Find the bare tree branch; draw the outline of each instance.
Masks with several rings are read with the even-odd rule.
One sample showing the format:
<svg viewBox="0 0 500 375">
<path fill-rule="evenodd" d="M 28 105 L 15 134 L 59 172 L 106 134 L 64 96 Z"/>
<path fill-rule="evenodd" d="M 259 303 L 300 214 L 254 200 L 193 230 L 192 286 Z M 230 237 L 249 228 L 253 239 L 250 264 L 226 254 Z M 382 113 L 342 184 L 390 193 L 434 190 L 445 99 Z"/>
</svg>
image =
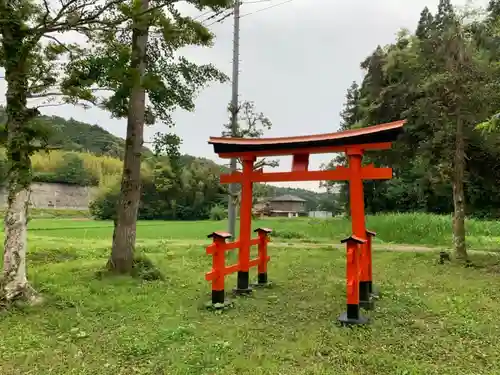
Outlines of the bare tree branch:
<svg viewBox="0 0 500 375">
<path fill-rule="evenodd" d="M 62 42 L 54 36 L 52 35 L 44 35 L 42 36 L 48 39 L 52 40 L 60 46 L 64 48 L 70 55 L 71 56 L 73 55 L 73 51 L 69 48 L 68 49 L 67 44 Z"/>
<path fill-rule="evenodd" d="M 47 20 L 49 15 L 50 15 L 50 8 L 48 2 L 48 0 L 45 0 L 43 1 L 45 10 L 46 11 L 43 18 L 43 23 L 46 23 Z"/>
<path fill-rule="evenodd" d="M 68 0 L 59 10 L 54 18 L 48 23 L 48 15 L 37 25 L 31 31 L 38 35 L 38 40 L 43 36 L 49 33 L 65 31 L 70 23 L 72 30 L 88 32 L 91 31 L 87 26 L 102 26 L 107 28 L 117 26 L 129 20 L 130 16 L 125 16 L 119 17 L 113 20 L 102 20 L 101 17 L 108 11 L 114 7 L 123 3 L 123 0 L 108 0 L 104 6 L 97 6 L 97 0 L 86 2 L 72 8 L 71 5 L 77 4 L 78 0 Z M 146 14 L 173 4 L 181 0 L 172 0 L 170 1 L 164 1 L 157 5 L 135 15 L 137 17 Z M 78 12 L 83 12 L 84 10 L 93 7 L 98 8 L 91 12 L 84 17 L 79 18 Z M 72 16 L 75 18 L 69 20 L 63 18 Z"/>
<path fill-rule="evenodd" d="M 37 99 L 51 97 L 55 97 L 66 96 L 67 94 L 61 92 L 57 92 L 53 91 L 54 92 L 49 92 L 38 94 L 30 94 L 26 97 L 29 99 Z M 114 90 L 111 88 L 104 87 L 100 88 L 95 88 L 87 89 L 92 92 L 106 91 L 110 91 Z"/>
<path fill-rule="evenodd" d="M 67 103 L 52 103 L 50 104 L 42 104 L 34 107 L 38 109 L 40 108 L 53 107 L 59 107 L 64 105 Z"/>
</svg>

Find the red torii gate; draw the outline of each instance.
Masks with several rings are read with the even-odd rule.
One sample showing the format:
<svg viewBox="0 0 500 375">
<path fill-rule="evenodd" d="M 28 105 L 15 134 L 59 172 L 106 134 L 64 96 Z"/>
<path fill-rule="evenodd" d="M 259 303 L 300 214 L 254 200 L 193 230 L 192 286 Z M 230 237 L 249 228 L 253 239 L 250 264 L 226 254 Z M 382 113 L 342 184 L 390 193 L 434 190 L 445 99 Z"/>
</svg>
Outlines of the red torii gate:
<svg viewBox="0 0 500 375">
<path fill-rule="evenodd" d="M 239 158 L 242 163 L 242 171 L 220 176 L 221 183 L 241 183 L 240 228 L 239 240 L 240 246 L 240 268 L 238 272 L 236 292 L 247 293 L 251 291 L 249 284 L 249 267 L 251 236 L 252 189 L 255 182 L 312 181 L 348 181 L 352 229 L 352 235 L 341 242 L 347 244 L 347 311 L 338 318 L 343 324 L 364 324 L 368 320 L 360 314 L 360 307 L 368 309 L 372 307 L 373 288 L 372 283 L 371 238 L 375 233 L 366 230 L 364 203 L 363 180 L 384 179 L 392 179 L 392 168 L 377 168 L 372 165 L 362 166 L 362 158 L 365 151 L 390 149 L 392 143 L 403 130 L 405 120 L 339 132 L 317 135 L 290 137 L 250 139 L 239 138 L 211 137 L 208 143 L 213 145 L 215 152 L 222 158 Z M 317 171 L 309 171 L 309 155 L 313 154 L 345 152 L 348 158 L 348 167 L 340 166 L 333 170 Z M 289 172 L 266 172 L 253 169 L 257 157 L 286 156 L 293 155 L 292 170 Z"/>
</svg>

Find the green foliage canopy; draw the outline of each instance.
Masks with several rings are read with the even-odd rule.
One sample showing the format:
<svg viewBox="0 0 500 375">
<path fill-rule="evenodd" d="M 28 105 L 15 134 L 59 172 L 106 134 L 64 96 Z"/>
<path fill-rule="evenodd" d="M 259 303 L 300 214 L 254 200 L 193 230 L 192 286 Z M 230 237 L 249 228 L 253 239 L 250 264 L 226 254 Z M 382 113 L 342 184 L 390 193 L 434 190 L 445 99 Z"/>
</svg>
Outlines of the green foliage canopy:
<svg viewBox="0 0 500 375">
<path fill-rule="evenodd" d="M 500 191 L 497 183 L 500 179 L 500 136 L 493 134 L 484 134 L 476 130 L 476 125 L 497 113 L 500 106 L 500 81 L 499 46 L 496 28 L 499 17 L 493 10 L 498 8 L 490 4 L 490 11 L 487 15 L 457 14 L 448 0 L 441 0 L 435 15 L 427 7 L 423 10 L 415 32 L 402 31 L 394 43 L 384 47 L 378 46 L 368 58 L 360 64 L 366 73 L 360 85 L 354 83 L 347 92 L 345 108 L 341 114 L 341 129 L 347 129 L 404 119 L 408 120 L 404 133 L 389 151 L 368 153 L 367 160 L 377 165 L 394 167 L 394 178 L 388 182 L 365 181 L 367 211 L 373 213 L 388 211 L 420 211 L 438 213 L 451 213 L 453 208 L 451 177 L 454 163 L 453 152 L 455 145 L 457 120 L 462 122 L 466 156 L 465 187 L 468 215 L 500 217 Z M 332 168 L 346 161 L 340 156 L 324 167 Z M 342 185 L 340 197 L 347 197 L 347 185 Z"/>
</svg>

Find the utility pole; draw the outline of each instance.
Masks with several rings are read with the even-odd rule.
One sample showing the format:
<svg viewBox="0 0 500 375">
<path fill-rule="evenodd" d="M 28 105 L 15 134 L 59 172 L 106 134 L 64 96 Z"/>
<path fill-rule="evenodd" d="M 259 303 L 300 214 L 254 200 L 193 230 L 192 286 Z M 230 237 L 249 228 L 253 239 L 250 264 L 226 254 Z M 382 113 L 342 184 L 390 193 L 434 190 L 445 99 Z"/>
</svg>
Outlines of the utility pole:
<svg viewBox="0 0 500 375">
<path fill-rule="evenodd" d="M 240 23 L 240 0 L 236 0 L 234 6 L 234 13 L 233 50 L 232 90 L 231 107 L 231 136 L 233 137 L 237 136 L 238 124 L 238 95 L 239 87 L 238 89 L 239 71 L 239 45 Z M 236 184 L 230 184 L 229 189 L 228 214 L 228 232 L 232 234 L 233 238 L 235 237 L 236 229 L 236 207 L 235 200 L 237 192 L 237 188 Z M 233 157 L 230 161 L 230 171 L 234 173 L 237 169 L 237 160 Z"/>
</svg>

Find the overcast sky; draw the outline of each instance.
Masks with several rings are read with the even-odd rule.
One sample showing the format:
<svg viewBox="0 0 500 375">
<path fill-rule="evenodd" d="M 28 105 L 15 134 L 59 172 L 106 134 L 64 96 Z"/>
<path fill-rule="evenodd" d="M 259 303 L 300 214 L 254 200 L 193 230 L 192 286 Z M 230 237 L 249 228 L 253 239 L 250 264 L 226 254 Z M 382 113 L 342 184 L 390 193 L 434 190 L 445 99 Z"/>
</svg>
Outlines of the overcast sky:
<svg viewBox="0 0 500 375">
<path fill-rule="evenodd" d="M 362 78 L 362 72 L 359 67 L 360 62 L 372 52 L 378 44 L 383 45 L 391 43 L 400 28 L 415 30 L 420 11 L 427 5 L 433 12 L 437 7 L 438 0 L 294 0 L 285 4 L 241 18 L 240 99 L 254 101 L 258 110 L 263 112 L 273 121 L 273 129 L 265 135 L 272 136 L 286 136 L 330 132 L 338 130 L 339 118 L 346 91 L 351 82 Z M 182 153 L 206 157 L 221 162 L 207 143 L 208 137 L 220 135 L 222 124 L 227 121 L 226 108 L 231 96 L 230 83 L 213 85 L 202 92 L 196 101 L 197 107 L 195 113 L 177 112 L 175 132 L 183 138 Z M 211 26 L 217 37 L 214 48 L 190 49 L 184 55 L 199 63 L 212 63 L 230 76 L 231 71 L 233 18 L 228 18 L 225 22 Z M 112 120 L 106 112 L 95 109 L 87 110 L 68 106 L 46 109 L 45 113 L 97 124 L 116 135 L 124 137 L 126 130 L 125 120 Z M 272 0 L 267 2 L 242 5 L 241 15 L 254 12 L 285 0 Z M 318 168 L 321 163 L 329 160 L 332 155 L 312 156 L 312 168 Z M 166 126 L 157 125 L 146 128 L 146 140 L 159 131 L 166 131 Z M 317 190 L 318 184 L 314 182 L 289 185 Z M 280 170 L 290 169 L 291 159 L 286 158 L 281 161 Z M 478 0 L 475 4 L 484 5 L 488 0 Z M 5 85 L 0 83 L 0 89 L 5 91 Z M 464 4 L 464 0 L 454 3 Z"/>
</svg>

